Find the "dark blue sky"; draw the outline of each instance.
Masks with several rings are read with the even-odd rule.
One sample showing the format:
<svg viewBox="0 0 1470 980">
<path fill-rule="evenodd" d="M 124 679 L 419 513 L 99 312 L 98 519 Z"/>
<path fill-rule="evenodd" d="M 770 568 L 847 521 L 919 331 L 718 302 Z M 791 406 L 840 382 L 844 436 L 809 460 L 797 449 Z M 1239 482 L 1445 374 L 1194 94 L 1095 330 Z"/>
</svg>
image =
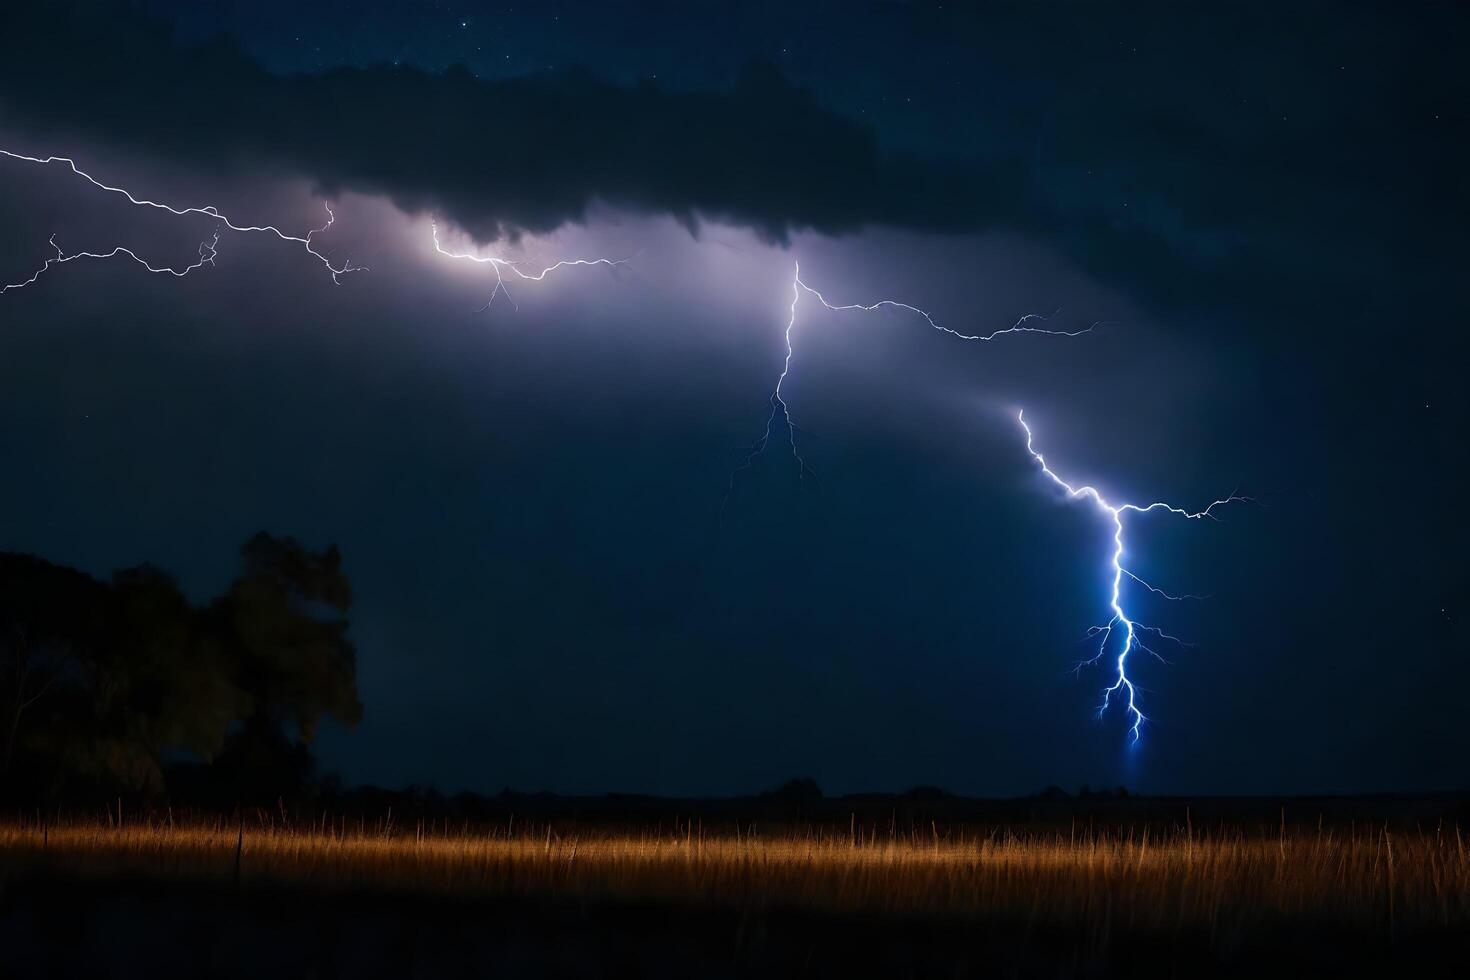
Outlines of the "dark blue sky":
<svg viewBox="0 0 1470 980">
<path fill-rule="evenodd" d="M 260 236 L 226 235 L 217 267 L 174 281 L 119 263 L 74 263 L 0 299 L 0 544 L 100 572 L 150 559 L 203 598 L 228 583 L 239 542 L 258 528 L 341 545 L 353 583 L 363 724 L 323 734 L 321 759 L 354 781 L 570 791 L 744 792 L 810 774 L 831 792 L 937 784 L 959 792 L 1006 794 L 1087 782 L 1193 794 L 1465 787 L 1466 531 L 1454 499 L 1464 468 L 1464 75 L 1453 65 L 1466 22 L 1446 7 L 1404 12 L 1067 6 L 552 4 L 526 10 L 465 4 L 149 4 L 180 36 L 143 26 L 142 11 L 11 13 L 0 85 L 0 147 L 73 156 L 89 171 L 175 203 L 219 203 L 230 215 L 308 229 L 328 193 L 338 210 L 328 247 L 372 268 L 336 285 L 308 255 Z M 1152 724 L 1129 752 L 1121 715 L 1092 719 L 1105 670 L 1073 672 L 1087 627 L 1105 618 L 1110 527 L 1092 505 L 1062 501 L 1028 458 L 1013 412 L 1023 405 L 1052 467 L 1120 498 L 1200 505 L 1237 487 L 1259 499 L 1210 523 L 1148 518 L 1129 528 L 1134 567 L 1162 587 L 1211 597 L 1175 606 L 1134 591 L 1139 616 L 1195 643 L 1136 664 Z M 211 223 L 137 212 L 58 168 L 0 162 L 0 282 L 26 277 L 46 255 L 45 239 L 100 251 L 124 241 L 171 261 L 189 258 Z M 836 302 L 910 301 L 962 331 L 989 332 L 1033 311 L 1092 334 L 962 343 L 904 315 L 799 309 L 787 398 L 818 482 L 805 487 L 778 446 L 742 474 L 720 522 L 728 478 L 765 422 L 799 257 L 804 279 Z M 433 253 L 430 214 L 461 244 L 526 227 L 517 249 L 536 258 L 628 256 L 624 268 L 566 270 L 482 311 L 493 277 Z"/>
</svg>

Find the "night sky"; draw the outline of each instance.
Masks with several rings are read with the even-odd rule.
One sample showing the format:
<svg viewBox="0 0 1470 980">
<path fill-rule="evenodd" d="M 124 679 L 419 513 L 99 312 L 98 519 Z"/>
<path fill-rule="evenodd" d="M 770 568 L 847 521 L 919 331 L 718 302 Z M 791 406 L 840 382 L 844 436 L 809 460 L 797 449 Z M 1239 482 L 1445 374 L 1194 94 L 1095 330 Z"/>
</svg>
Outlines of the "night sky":
<svg viewBox="0 0 1470 980">
<path fill-rule="evenodd" d="M 178 2 L 11 5 L 0 15 L 0 149 L 73 158 L 88 173 L 147 197 L 303 234 L 336 209 L 322 252 L 369 268 L 339 281 L 299 247 L 262 234 L 222 234 L 216 265 L 175 280 L 122 259 L 72 262 L 0 297 L 0 546 L 103 573 L 146 560 L 170 570 L 200 600 L 227 586 L 244 538 L 261 529 L 341 547 L 353 586 L 362 725 L 323 731 L 317 753 L 349 782 L 569 792 L 744 793 L 810 775 L 829 793 L 936 786 L 972 795 L 1120 784 L 1152 793 L 1297 793 L 1466 788 L 1470 783 L 1465 421 L 1467 24 L 1455 5 L 1264 4 L 644 3 Z M 0 284 L 26 280 L 53 252 L 125 245 L 159 263 L 188 264 L 216 223 L 132 207 L 58 166 L 0 160 Z M 1021 407 L 1053 469 L 1114 499 L 1201 506 L 1236 489 L 1255 498 L 1206 523 L 1153 515 L 1129 523 L 1131 566 L 1160 588 L 1209 598 L 1172 604 L 1133 587 L 1131 609 L 1191 644 L 1132 660 L 1150 722 L 1132 749 L 1121 712 L 1094 717 L 1107 666 L 1072 668 L 1094 650 L 1086 628 L 1106 620 L 1111 524 L 1089 501 L 1066 501 L 1026 454 Z M 800 479 L 784 433 L 730 482 L 766 420 L 783 359 L 794 263 L 833 304 L 902 300 L 965 333 L 990 333 L 1035 312 L 1078 338 L 1025 334 L 966 344 L 901 311 L 835 313 L 802 299 L 784 393 L 814 478 Z M 431 219 L 449 247 L 535 261 L 612 256 L 625 265 L 564 269 L 494 300 L 494 271 L 435 253 Z"/>
</svg>

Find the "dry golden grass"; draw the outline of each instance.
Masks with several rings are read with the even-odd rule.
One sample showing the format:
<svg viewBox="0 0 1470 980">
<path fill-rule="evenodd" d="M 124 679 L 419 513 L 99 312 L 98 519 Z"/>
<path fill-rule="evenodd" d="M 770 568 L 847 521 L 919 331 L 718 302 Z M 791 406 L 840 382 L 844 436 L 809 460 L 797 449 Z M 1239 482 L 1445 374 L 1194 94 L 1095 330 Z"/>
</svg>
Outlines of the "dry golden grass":
<svg viewBox="0 0 1470 980">
<path fill-rule="evenodd" d="M 133 874 L 166 879 L 232 879 L 238 873 L 242 881 L 459 894 L 677 900 L 722 905 L 754 904 L 905 915 L 996 916 L 1021 922 L 1114 929 L 1238 931 L 1282 922 L 1404 935 L 1421 930 L 1470 929 L 1470 859 L 1457 829 L 1408 834 L 1323 832 L 1268 838 L 1142 834 L 992 836 L 973 839 L 902 837 L 856 839 L 812 833 L 781 836 L 624 835 L 564 836 L 552 832 L 457 834 L 349 829 L 213 826 L 24 826 L 0 826 L 0 873 L 27 873 L 47 869 L 85 875 Z"/>
</svg>

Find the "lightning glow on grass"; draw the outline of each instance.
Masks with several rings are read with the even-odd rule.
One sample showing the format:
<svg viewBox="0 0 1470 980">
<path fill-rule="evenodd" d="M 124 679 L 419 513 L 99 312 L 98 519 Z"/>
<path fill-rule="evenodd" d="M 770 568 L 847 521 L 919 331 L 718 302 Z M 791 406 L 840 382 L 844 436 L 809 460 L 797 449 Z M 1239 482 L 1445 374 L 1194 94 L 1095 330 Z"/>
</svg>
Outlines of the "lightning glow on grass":
<svg viewBox="0 0 1470 980">
<path fill-rule="evenodd" d="M 1082 935 L 1103 935 L 1123 927 L 1238 936 L 1240 930 L 1300 920 L 1305 909 L 1317 920 L 1386 936 L 1393 930 L 1470 926 L 1470 858 L 1457 827 L 1389 834 L 1378 829 L 1294 829 L 1264 836 L 1246 836 L 1237 826 L 1201 833 L 1184 825 L 1137 834 L 1135 828 L 1069 829 L 922 826 L 904 829 L 888 821 L 769 828 L 745 826 L 621 829 L 513 822 L 508 826 L 347 819 L 325 814 L 284 823 L 248 819 L 176 824 L 171 814 L 131 817 L 127 826 L 55 820 L 0 823 L 0 864 L 17 874 L 61 871 L 78 882 L 113 876 L 156 882 L 229 882 L 303 888 L 371 888 L 403 894 L 677 901 L 886 914 L 964 916 L 1062 925 Z"/>
</svg>

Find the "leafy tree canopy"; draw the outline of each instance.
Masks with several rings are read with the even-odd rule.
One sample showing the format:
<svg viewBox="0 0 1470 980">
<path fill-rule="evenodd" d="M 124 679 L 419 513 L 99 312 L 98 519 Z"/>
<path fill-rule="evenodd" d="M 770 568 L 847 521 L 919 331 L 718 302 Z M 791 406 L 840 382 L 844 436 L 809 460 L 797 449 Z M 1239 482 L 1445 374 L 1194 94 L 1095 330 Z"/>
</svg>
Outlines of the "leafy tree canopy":
<svg viewBox="0 0 1470 980">
<path fill-rule="evenodd" d="M 108 582 L 30 555 L 0 553 L 0 794 L 14 797 L 101 788 L 153 793 L 163 788 L 168 761 L 183 758 L 253 770 L 235 775 L 263 792 L 280 769 L 290 770 L 287 782 L 298 785 L 309 766 L 308 746 L 324 717 L 352 726 L 362 717 L 356 689 L 355 653 L 349 637 L 350 586 L 335 545 L 316 552 L 291 539 L 260 533 L 243 545 L 241 571 L 226 593 L 198 607 L 190 602 L 170 575 L 148 564 L 116 572 Z"/>
</svg>

